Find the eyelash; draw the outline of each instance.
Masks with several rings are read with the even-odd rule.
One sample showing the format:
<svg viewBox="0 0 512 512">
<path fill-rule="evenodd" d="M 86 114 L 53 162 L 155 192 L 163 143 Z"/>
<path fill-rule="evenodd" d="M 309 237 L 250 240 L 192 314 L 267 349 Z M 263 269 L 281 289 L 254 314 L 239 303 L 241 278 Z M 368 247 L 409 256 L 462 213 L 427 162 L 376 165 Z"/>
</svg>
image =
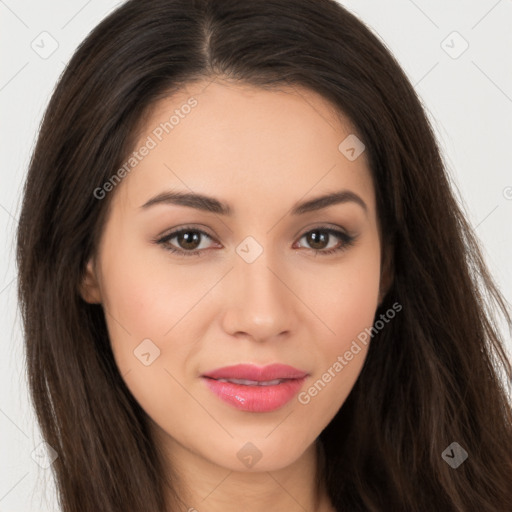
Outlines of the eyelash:
<svg viewBox="0 0 512 512">
<path fill-rule="evenodd" d="M 176 254 L 187 257 L 192 256 L 203 256 L 206 251 L 205 249 L 199 249 L 188 251 L 176 248 L 169 244 L 170 240 L 184 233 L 192 232 L 199 233 L 213 240 L 213 239 L 209 234 L 198 228 L 184 227 L 169 234 L 159 239 L 154 240 L 155 243 L 163 245 L 164 249 Z M 324 232 L 337 237 L 343 242 L 341 246 L 332 248 L 327 250 L 309 249 L 315 253 L 315 256 L 319 254 L 325 256 L 339 252 L 342 252 L 353 246 L 356 239 L 356 236 L 351 236 L 341 231 L 325 226 L 320 226 L 304 233 L 299 239 L 299 240 L 312 232 L 319 231 Z"/>
</svg>

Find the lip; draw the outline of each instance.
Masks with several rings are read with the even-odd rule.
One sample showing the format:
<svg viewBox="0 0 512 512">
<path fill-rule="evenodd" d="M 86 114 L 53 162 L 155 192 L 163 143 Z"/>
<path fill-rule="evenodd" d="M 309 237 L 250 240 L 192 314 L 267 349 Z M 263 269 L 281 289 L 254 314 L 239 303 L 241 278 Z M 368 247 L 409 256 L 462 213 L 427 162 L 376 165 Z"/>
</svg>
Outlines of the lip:
<svg viewBox="0 0 512 512">
<path fill-rule="evenodd" d="M 308 375 L 308 373 L 288 365 L 280 364 L 273 364 L 261 367 L 251 364 L 239 364 L 220 368 L 201 375 L 214 379 L 243 379 L 256 381 L 260 382 L 278 379 L 299 379 Z"/>
<path fill-rule="evenodd" d="M 289 402 L 299 391 L 307 377 L 308 373 L 287 365 L 275 364 L 263 367 L 243 364 L 216 369 L 201 376 L 209 390 L 225 402 L 240 410 L 250 412 L 269 412 L 279 409 Z M 241 379 L 261 382 L 279 379 L 286 379 L 282 382 L 274 385 L 249 385 L 220 381 L 215 379 Z"/>
</svg>

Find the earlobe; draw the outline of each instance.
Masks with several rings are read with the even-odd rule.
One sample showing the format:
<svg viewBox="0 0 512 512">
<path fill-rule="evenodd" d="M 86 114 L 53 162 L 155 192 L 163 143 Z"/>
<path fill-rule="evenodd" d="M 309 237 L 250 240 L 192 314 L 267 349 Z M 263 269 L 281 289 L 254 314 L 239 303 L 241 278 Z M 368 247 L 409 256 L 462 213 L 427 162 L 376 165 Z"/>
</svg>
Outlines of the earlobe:
<svg viewBox="0 0 512 512">
<path fill-rule="evenodd" d="M 98 279 L 93 260 L 90 259 L 86 267 L 85 273 L 80 284 L 80 294 L 85 301 L 92 304 L 99 304 L 102 302 L 100 288 Z"/>
</svg>

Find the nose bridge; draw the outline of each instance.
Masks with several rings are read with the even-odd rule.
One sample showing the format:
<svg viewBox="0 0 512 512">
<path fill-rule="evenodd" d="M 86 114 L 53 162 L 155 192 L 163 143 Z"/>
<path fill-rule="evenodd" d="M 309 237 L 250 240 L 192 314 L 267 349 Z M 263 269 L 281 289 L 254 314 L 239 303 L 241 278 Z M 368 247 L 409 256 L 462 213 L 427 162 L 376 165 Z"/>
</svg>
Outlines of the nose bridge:
<svg viewBox="0 0 512 512">
<path fill-rule="evenodd" d="M 249 239 L 241 243 L 237 249 L 237 256 L 232 274 L 230 309 L 227 313 L 228 323 L 225 327 L 232 333 L 243 332 L 257 339 L 262 339 L 277 335 L 290 328 L 293 294 L 285 287 L 286 277 L 283 273 L 283 266 L 278 264 L 272 250 L 265 248 Z"/>
</svg>

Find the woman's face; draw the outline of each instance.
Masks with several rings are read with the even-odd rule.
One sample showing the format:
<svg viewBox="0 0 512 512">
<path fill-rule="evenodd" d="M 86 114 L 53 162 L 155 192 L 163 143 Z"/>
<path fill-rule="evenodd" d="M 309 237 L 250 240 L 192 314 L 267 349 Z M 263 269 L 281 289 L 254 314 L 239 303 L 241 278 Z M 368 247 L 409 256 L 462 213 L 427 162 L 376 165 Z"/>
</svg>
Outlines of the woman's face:
<svg viewBox="0 0 512 512">
<path fill-rule="evenodd" d="M 95 260 L 91 260 L 82 290 L 85 300 L 102 303 L 115 360 L 129 390 L 148 415 L 170 454 L 184 449 L 211 464 L 238 471 L 267 471 L 288 466 L 301 456 L 340 409 L 360 373 L 368 347 L 356 337 L 372 325 L 379 298 L 381 252 L 376 214 L 375 194 L 364 149 L 348 122 L 342 124 L 324 98 L 300 88 L 272 92 L 225 82 L 196 83 L 157 104 L 142 132 L 120 183 L 104 187 L 95 195 L 113 194 L 113 200 Z M 251 375 L 228 372 L 226 379 L 253 377 L 242 383 L 228 383 L 203 377 L 215 369 L 241 364 L 263 366 L 274 364 L 289 365 L 298 371 L 294 379 L 267 386 L 257 382 L 294 377 L 278 369 L 276 374 Z M 190 199 L 179 204 L 164 195 L 172 193 L 208 195 L 208 203 Z M 344 191 L 344 200 L 309 203 L 316 198 Z M 185 227 L 184 234 L 170 236 Z"/>
</svg>

